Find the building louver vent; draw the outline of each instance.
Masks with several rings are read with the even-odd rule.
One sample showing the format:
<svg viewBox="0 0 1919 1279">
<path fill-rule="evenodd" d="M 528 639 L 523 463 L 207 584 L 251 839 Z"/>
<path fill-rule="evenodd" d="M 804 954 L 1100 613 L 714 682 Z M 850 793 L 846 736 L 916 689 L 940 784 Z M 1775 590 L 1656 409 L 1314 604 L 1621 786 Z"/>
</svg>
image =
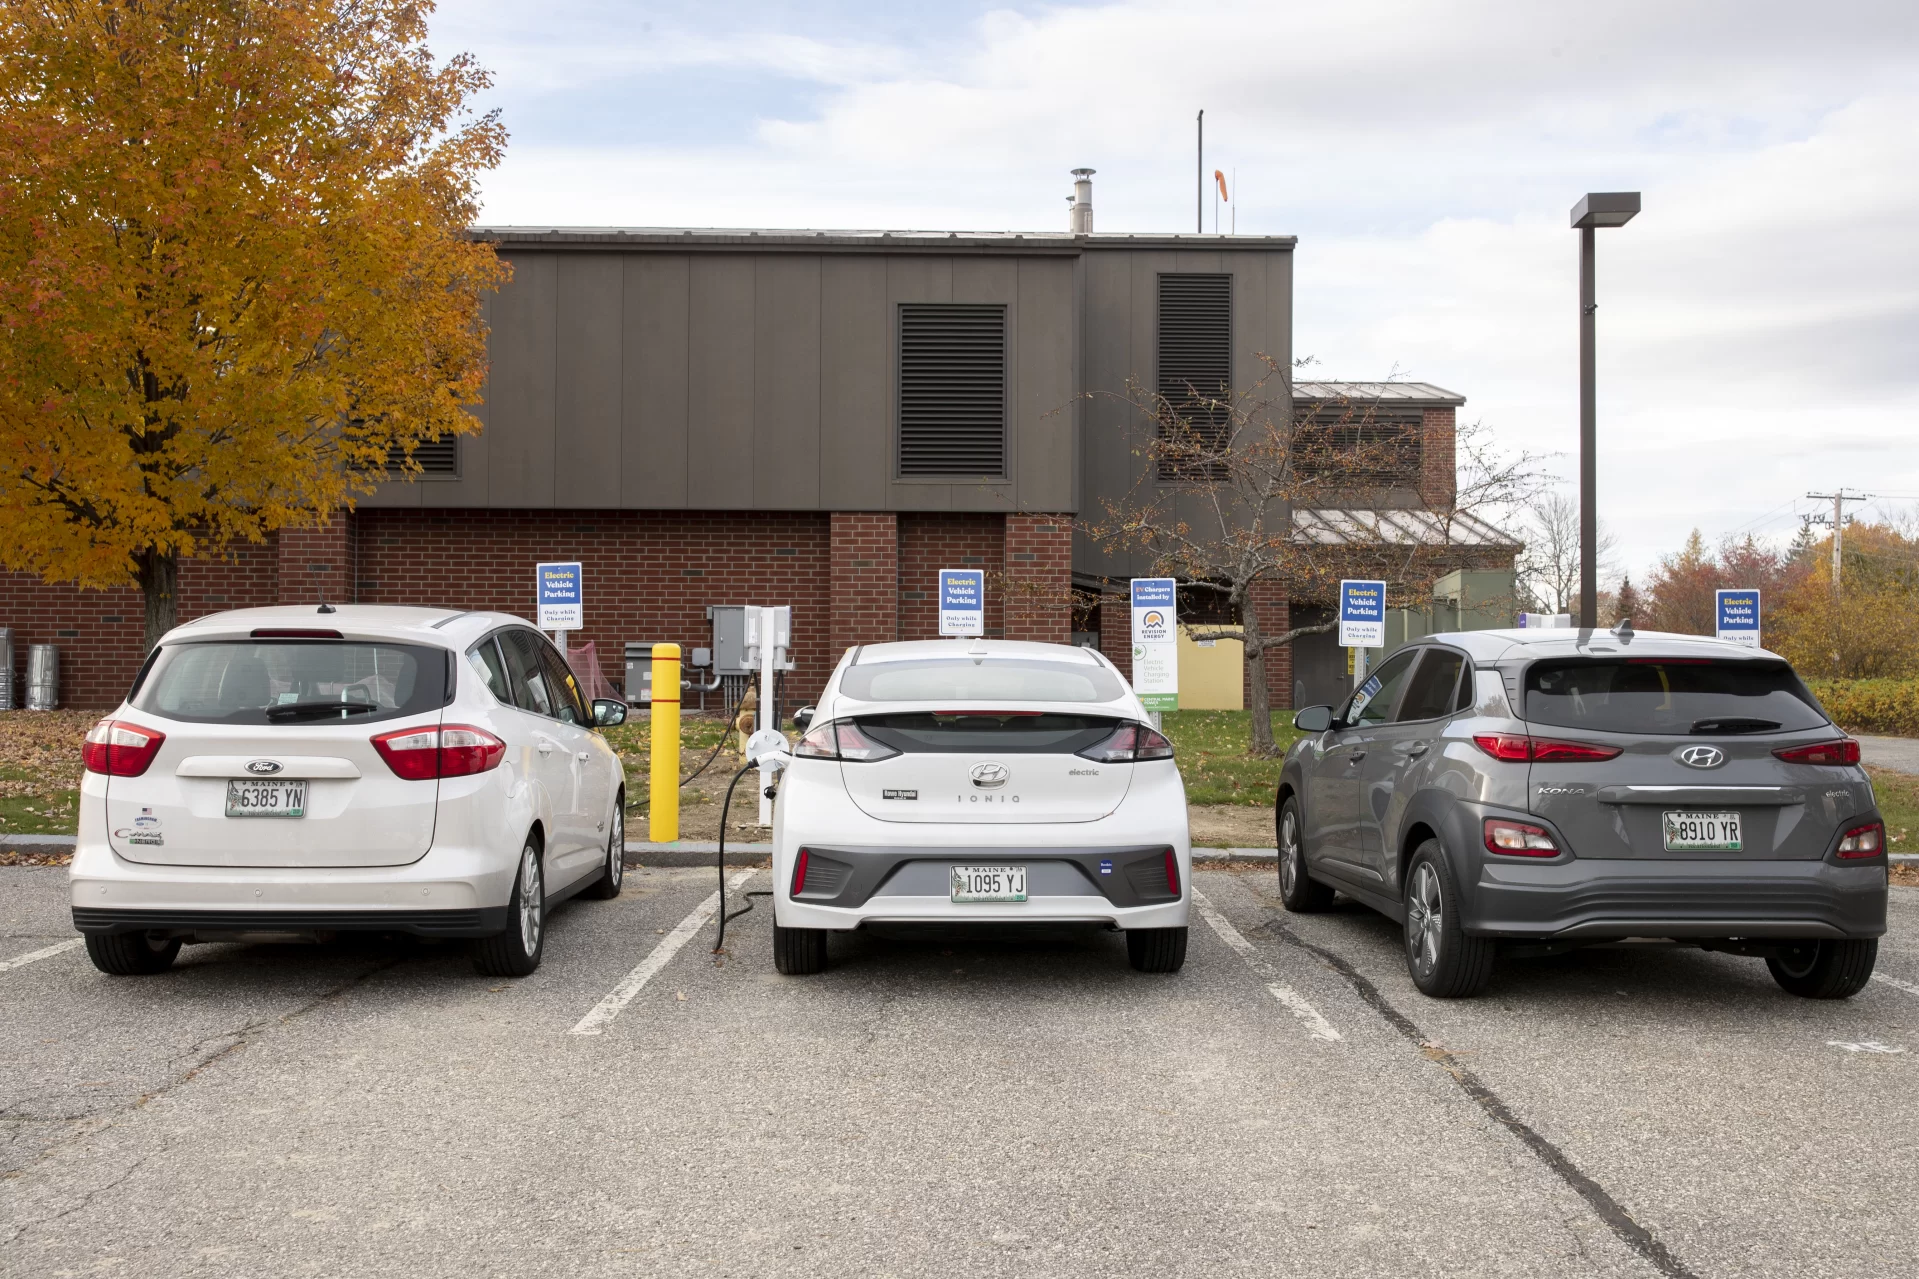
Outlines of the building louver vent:
<svg viewBox="0 0 1919 1279">
<path fill-rule="evenodd" d="M 1228 274 L 1181 274 L 1159 275 L 1157 334 L 1157 391 L 1184 426 L 1193 446 L 1203 451 L 1224 448 L 1231 432 L 1231 414 L 1224 402 L 1231 398 L 1231 339 L 1232 277 Z M 1161 480 L 1208 480 L 1226 477 L 1221 464 L 1184 464 L 1175 456 L 1160 461 Z"/>
<path fill-rule="evenodd" d="M 423 476 L 454 477 L 458 476 L 458 438 L 449 434 L 414 447 L 413 454 Z M 405 470 L 406 450 L 398 444 L 388 447 L 387 470 L 391 473 L 399 473 Z"/>
<path fill-rule="evenodd" d="M 1006 311 L 1003 305 L 953 304 L 901 304 L 899 316 L 899 474 L 903 477 L 1003 477 L 1006 472 Z"/>
</svg>

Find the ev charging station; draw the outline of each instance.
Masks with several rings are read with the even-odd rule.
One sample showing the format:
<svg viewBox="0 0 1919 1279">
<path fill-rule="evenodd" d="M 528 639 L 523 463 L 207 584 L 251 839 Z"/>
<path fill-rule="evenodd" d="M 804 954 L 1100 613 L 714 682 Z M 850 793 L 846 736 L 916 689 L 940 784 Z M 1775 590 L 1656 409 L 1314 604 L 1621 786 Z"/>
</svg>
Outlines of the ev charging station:
<svg viewBox="0 0 1919 1279">
<path fill-rule="evenodd" d="M 758 704 L 758 730 L 748 741 L 748 759 L 769 759 L 764 753 L 775 744 L 766 735 L 770 732 L 779 736 L 778 746 L 784 746 L 784 736 L 778 729 L 774 696 L 775 670 L 787 666 L 791 637 L 791 606 L 751 608 L 745 609 L 745 647 L 748 664 L 758 666 L 760 681 Z M 771 826 L 771 800 L 767 792 L 778 769 L 769 762 L 760 762 L 758 825 Z M 753 750 L 755 743 L 760 743 L 760 752 Z"/>
</svg>

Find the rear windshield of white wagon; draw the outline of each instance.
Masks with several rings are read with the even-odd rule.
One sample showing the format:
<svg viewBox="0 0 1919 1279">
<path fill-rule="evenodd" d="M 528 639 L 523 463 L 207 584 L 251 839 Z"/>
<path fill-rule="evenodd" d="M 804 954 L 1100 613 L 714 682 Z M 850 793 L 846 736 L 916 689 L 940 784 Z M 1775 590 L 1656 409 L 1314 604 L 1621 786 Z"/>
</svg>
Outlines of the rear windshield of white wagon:
<svg viewBox="0 0 1919 1279">
<path fill-rule="evenodd" d="M 877 702 L 1023 703 L 1028 702 L 1100 703 L 1118 700 L 1125 691 L 1120 681 L 1103 666 L 1038 659 L 957 657 L 910 661 L 883 662 L 848 668 L 842 680 L 842 693 L 854 699 Z"/>
<path fill-rule="evenodd" d="M 134 708 L 185 722 L 245 725 L 290 725 L 342 721 L 370 722 L 437 709 L 448 702 L 447 651 L 429 646 L 360 641 L 251 639 L 167 645 L 159 651 L 132 698 Z"/>
</svg>

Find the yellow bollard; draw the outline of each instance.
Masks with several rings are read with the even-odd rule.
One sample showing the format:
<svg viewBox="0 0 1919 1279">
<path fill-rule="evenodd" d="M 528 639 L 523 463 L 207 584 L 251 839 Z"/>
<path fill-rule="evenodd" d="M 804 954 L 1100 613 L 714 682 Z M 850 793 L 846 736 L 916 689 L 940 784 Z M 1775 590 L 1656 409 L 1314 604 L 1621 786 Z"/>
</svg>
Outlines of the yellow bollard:
<svg viewBox="0 0 1919 1279">
<path fill-rule="evenodd" d="M 672 643 L 656 643 L 652 650 L 652 700 L 651 704 L 649 838 L 653 843 L 671 843 L 679 840 L 679 771 L 681 756 L 680 689 L 681 646 Z"/>
</svg>

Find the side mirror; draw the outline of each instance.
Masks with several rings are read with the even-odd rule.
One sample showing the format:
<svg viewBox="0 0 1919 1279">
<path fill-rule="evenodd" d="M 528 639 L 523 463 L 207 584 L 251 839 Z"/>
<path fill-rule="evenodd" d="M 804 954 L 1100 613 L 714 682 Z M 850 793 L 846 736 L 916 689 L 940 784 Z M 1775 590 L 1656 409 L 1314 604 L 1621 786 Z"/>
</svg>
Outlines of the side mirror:
<svg viewBox="0 0 1919 1279">
<path fill-rule="evenodd" d="M 817 707 L 809 705 L 796 710 L 792 717 L 792 723 L 795 730 L 804 733 L 808 728 L 816 712 Z"/>
<path fill-rule="evenodd" d="M 1294 728 L 1299 731 L 1309 733 L 1319 733 L 1327 730 L 1332 726 L 1333 718 L 1332 708 L 1328 705 L 1316 705 L 1301 709 L 1294 717 Z"/>
<path fill-rule="evenodd" d="M 623 700 L 607 698 L 595 698 L 591 705 L 594 726 L 599 727 L 609 727 L 622 724 L 627 716 L 627 707 Z"/>
</svg>

